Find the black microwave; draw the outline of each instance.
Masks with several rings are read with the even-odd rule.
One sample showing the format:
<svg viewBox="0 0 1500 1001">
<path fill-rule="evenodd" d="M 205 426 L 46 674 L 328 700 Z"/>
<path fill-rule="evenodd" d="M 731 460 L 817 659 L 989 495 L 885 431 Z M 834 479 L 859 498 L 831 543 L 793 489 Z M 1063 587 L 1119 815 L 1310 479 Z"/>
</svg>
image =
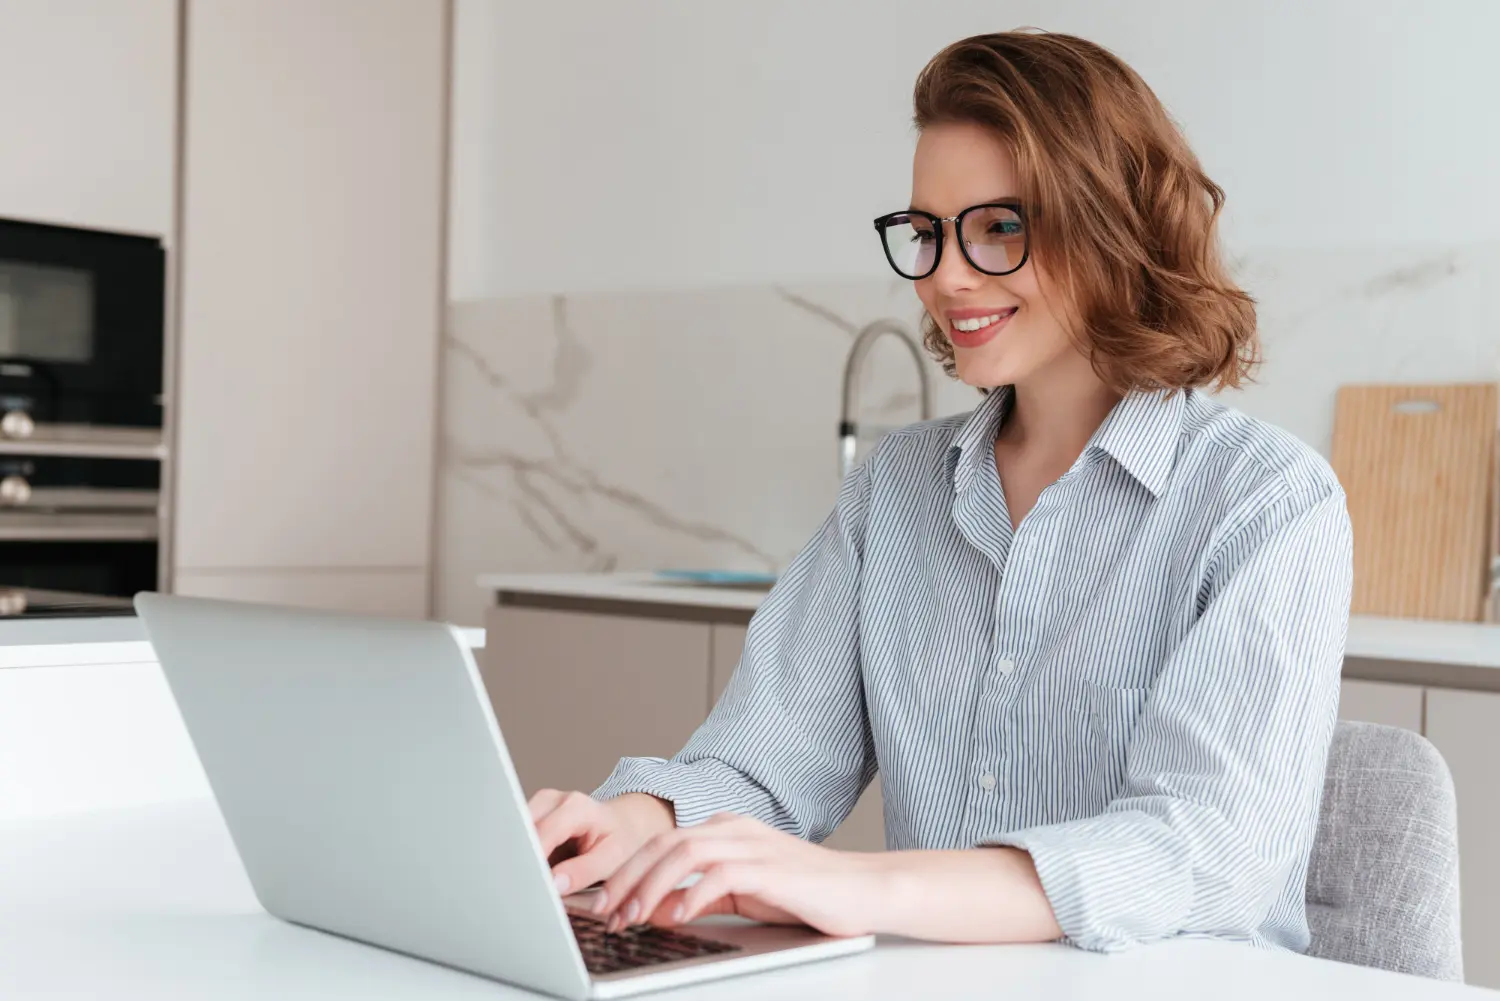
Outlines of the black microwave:
<svg viewBox="0 0 1500 1001">
<path fill-rule="evenodd" d="M 18 588 L 123 596 L 155 588 L 159 553 L 165 323 L 165 252 L 160 240 L 142 236 L 0 219 L 0 593 Z"/>
<path fill-rule="evenodd" d="M 30 437 L 34 429 L 60 428 L 161 428 L 165 298 L 165 252 L 160 240 L 150 237 L 0 219 L 0 419 L 0 439 Z"/>
</svg>

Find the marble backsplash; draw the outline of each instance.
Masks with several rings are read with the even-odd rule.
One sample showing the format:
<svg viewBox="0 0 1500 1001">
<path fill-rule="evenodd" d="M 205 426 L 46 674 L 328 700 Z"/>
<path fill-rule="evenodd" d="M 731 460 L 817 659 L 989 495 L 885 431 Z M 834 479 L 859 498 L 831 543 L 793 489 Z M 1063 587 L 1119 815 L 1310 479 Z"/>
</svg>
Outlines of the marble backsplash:
<svg viewBox="0 0 1500 1001">
<path fill-rule="evenodd" d="M 838 488 L 837 424 L 844 362 L 855 332 L 876 318 L 895 317 L 914 331 L 921 311 L 908 282 L 886 281 L 546 296 L 450 303 L 443 350 L 444 390 L 437 512 L 436 615 L 477 625 L 488 598 L 474 583 L 479 573 L 672 568 L 775 570 L 791 558 L 826 514 Z M 1255 385 L 1226 395 L 1226 402 L 1286 428 L 1328 454 L 1336 386 L 1351 382 L 1473 381 L 1500 378 L 1500 312 L 1489 289 L 1500 287 L 1500 245 L 1436 251 L 1267 254 L 1248 257 L 1237 265 L 1242 281 L 1259 302 L 1265 361 Z M 918 419 L 917 377 L 903 348 L 889 337 L 878 344 L 863 379 L 859 418 L 870 433 Z M 928 363 L 938 415 L 968 410 L 978 396 Z"/>
</svg>

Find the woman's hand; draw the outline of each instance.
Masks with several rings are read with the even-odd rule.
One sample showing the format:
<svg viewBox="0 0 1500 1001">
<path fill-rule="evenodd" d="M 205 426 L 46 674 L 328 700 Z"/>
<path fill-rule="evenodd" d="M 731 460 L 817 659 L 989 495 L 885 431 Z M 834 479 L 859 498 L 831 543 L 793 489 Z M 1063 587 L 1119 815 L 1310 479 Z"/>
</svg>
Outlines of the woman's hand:
<svg viewBox="0 0 1500 1001">
<path fill-rule="evenodd" d="M 560 894 L 580 891 L 612 875 L 651 838 L 675 828 L 674 808 L 667 802 L 645 794 L 628 794 L 602 803 L 583 793 L 548 789 L 537 792 L 528 803 L 544 855 L 551 865 L 555 883 Z"/>
<path fill-rule="evenodd" d="M 848 936 L 872 932 L 882 893 L 883 855 L 842 852 L 814 845 L 745 817 L 725 813 L 694 827 L 671 830 L 654 835 L 608 879 L 594 907 L 595 914 L 607 917 L 611 931 L 645 920 L 658 925 L 683 924 L 705 914 L 736 914 L 761 922 L 809 925 L 829 935 Z M 699 881 L 687 889 L 676 888 L 692 874 L 702 874 Z"/>
</svg>

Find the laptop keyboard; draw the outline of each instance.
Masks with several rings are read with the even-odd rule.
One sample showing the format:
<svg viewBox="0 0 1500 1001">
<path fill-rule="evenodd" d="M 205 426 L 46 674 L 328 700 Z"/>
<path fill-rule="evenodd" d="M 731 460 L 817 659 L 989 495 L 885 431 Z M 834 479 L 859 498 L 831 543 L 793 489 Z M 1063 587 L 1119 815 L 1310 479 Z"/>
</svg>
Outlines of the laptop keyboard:
<svg viewBox="0 0 1500 1001">
<path fill-rule="evenodd" d="M 591 974 L 600 975 L 676 961 L 739 951 L 740 947 L 649 925 L 630 926 L 619 932 L 607 932 L 601 920 L 569 912 L 569 917 L 587 969 Z"/>
</svg>

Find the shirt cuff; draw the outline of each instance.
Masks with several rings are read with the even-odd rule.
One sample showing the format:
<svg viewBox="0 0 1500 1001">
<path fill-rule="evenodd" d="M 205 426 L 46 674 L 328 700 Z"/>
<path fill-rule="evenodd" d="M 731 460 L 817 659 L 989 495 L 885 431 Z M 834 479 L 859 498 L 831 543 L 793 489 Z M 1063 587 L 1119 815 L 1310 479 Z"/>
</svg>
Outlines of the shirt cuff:
<svg viewBox="0 0 1500 1001">
<path fill-rule="evenodd" d="M 1174 935 L 1182 929 L 1192 907 L 1191 865 L 1179 838 L 1164 823 L 1144 814 L 1108 813 L 1092 818 L 1013 832 L 982 840 L 979 847 L 1012 847 L 1028 852 L 1058 924 L 1070 943 L 1087 950 L 1111 952 Z"/>
<path fill-rule="evenodd" d="M 606 800 L 630 793 L 646 793 L 672 803 L 677 827 L 687 827 L 701 823 L 720 813 L 735 813 L 751 816 L 776 826 L 775 810 L 766 794 L 735 769 L 717 761 L 701 760 L 686 764 L 658 758 L 639 757 L 622 759 L 605 782 L 592 793 L 593 799 Z"/>
</svg>

